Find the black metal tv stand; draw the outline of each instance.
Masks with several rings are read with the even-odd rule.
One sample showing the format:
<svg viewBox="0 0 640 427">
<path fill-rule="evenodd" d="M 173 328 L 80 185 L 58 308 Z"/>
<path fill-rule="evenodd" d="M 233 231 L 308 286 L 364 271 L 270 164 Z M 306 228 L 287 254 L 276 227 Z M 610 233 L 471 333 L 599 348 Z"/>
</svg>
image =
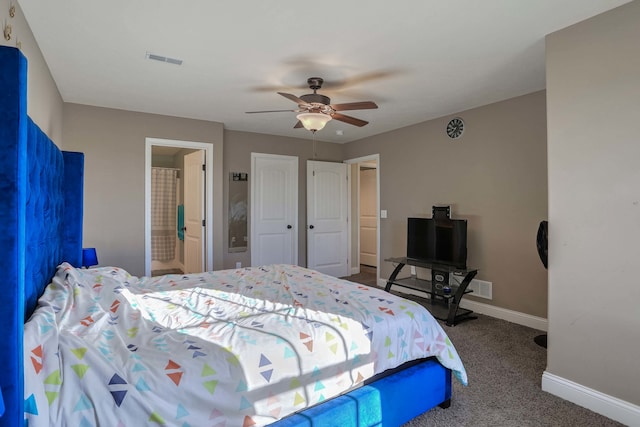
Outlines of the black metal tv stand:
<svg viewBox="0 0 640 427">
<path fill-rule="evenodd" d="M 390 293 L 392 286 L 399 286 L 428 294 L 429 299 L 417 297 L 411 294 L 405 294 L 407 298 L 413 299 L 423 304 L 435 318 L 445 321 L 447 326 L 453 326 L 465 320 L 478 318 L 471 315 L 474 311 L 458 307 L 463 295 L 473 292 L 467 287 L 479 270 L 470 268 L 460 269 L 450 266 L 425 262 L 408 258 L 386 258 L 385 261 L 397 264 L 386 285 L 385 290 Z M 422 279 L 413 276 L 402 278 L 396 278 L 405 265 L 426 268 L 436 272 L 451 273 L 455 277 L 463 277 L 462 281 L 450 286 L 450 292 L 446 292 L 445 287 L 440 283 L 436 283 L 432 280 Z"/>
</svg>

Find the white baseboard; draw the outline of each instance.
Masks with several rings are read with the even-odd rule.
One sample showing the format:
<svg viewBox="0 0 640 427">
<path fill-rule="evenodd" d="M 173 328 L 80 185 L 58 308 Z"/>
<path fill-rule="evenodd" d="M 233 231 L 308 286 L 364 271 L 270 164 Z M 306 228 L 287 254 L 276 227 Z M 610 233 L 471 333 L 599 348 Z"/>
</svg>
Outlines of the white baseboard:
<svg viewBox="0 0 640 427">
<path fill-rule="evenodd" d="M 477 313 L 483 314 L 525 326 L 542 331 L 548 331 L 548 320 L 544 318 L 491 305 L 467 299 L 462 299 L 460 303 L 460 307 L 472 310 Z"/>
<path fill-rule="evenodd" d="M 617 398 L 613 397 L 558 376 L 545 371 L 542 377 L 542 390 L 557 396 L 624 424 L 630 426 L 640 426 L 640 406 L 635 405 Z"/>
</svg>

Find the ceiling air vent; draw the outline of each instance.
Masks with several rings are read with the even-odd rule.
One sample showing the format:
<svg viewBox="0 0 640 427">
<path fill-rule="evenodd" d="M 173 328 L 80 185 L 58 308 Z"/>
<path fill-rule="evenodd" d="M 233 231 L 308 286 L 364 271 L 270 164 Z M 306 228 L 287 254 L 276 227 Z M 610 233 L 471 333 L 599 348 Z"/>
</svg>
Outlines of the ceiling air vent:
<svg viewBox="0 0 640 427">
<path fill-rule="evenodd" d="M 183 60 L 171 58 L 159 55 L 154 54 L 147 52 L 146 54 L 146 58 L 149 59 L 172 64 L 178 65 L 182 65 Z"/>
</svg>

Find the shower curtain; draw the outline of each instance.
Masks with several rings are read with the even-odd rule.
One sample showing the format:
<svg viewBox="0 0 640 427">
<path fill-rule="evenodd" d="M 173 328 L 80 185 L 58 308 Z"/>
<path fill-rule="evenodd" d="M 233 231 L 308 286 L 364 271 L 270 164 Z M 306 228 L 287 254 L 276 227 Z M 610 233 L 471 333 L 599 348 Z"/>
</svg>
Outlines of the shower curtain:
<svg viewBox="0 0 640 427">
<path fill-rule="evenodd" d="M 176 235 L 177 222 L 176 217 L 176 196 L 177 170 L 157 167 L 153 167 L 151 172 L 152 202 L 151 210 L 152 218 L 151 243 L 152 247 L 152 259 L 159 261 L 172 261 L 175 257 Z"/>
</svg>

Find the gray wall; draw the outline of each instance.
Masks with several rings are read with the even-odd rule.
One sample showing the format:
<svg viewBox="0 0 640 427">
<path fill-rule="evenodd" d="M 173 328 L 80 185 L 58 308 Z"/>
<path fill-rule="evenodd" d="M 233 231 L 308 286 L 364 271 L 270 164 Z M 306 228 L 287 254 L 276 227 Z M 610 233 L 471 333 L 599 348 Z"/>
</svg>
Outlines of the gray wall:
<svg viewBox="0 0 640 427">
<path fill-rule="evenodd" d="M 214 225 L 214 269 L 221 269 L 223 261 L 222 235 L 224 231 L 222 222 L 223 192 L 222 166 L 223 156 L 223 127 L 221 123 L 187 119 L 66 103 L 64 107 L 64 149 L 85 152 L 85 175 L 84 246 L 97 248 L 100 265 L 113 265 L 122 267 L 134 275 L 144 275 L 144 257 L 145 249 L 144 234 L 145 204 L 144 199 L 145 143 L 147 137 L 208 143 L 214 145 Z"/>
<path fill-rule="evenodd" d="M 11 40 L 7 41 L 0 35 L 0 45 L 15 47 L 18 41 L 21 45 L 21 50 L 28 62 L 27 103 L 27 112 L 32 119 L 59 147 L 63 147 L 62 132 L 63 101 L 46 63 L 20 7 L 15 0 L 0 0 L 0 22 L 3 29 L 5 24 L 11 25 L 12 29 Z M 12 19 L 9 15 L 10 5 L 15 5 L 17 11 Z"/>
<path fill-rule="evenodd" d="M 547 67 L 550 249 L 549 254 L 549 340 L 547 372 L 640 406 L 640 286 L 634 273 L 638 262 L 640 235 L 640 145 L 638 139 L 638 125 L 640 118 L 640 1 L 635 1 L 550 35 L 547 39 Z"/>
<path fill-rule="evenodd" d="M 381 219 L 381 278 L 388 277 L 393 265 L 382 260 L 389 257 L 404 256 L 406 251 L 406 218 L 412 216 L 431 216 L 431 206 L 441 204 L 452 204 L 453 217 L 468 219 L 468 265 L 480 269 L 477 278 L 493 282 L 493 300 L 477 299 L 481 302 L 540 317 L 546 317 L 547 301 L 547 274 L 537 254 L 535 240 L 539 222 L 547 217 L 546 116 L 544 91 L 520 97 L 459 113 L 466 126 L 463 136 L 455 141 L 447 137 L 445 127 L 451 117 L 444 117 L 351 143 L 345 146 L 344 159 L 380 153 L 380 207 L 388 211 L 388 219 Z"/>
<path fill-rule="evenodd" d="M 223 238 L 224 250 L 224 268 L 235 268 L 236 262 L 241 262 L 243 266 L 251 265 L 251 240 L 246 252 L 229 253 L 227 250 L 228 246 L 228 235 L 226 227 L 228 219 L 228 188 L 229 172 L 242 172 L 251 173 L 251 152 L 295 156 L 299 157 L 298 208 L 299 217 L 298 238 L 298 263 L 306 267 L 306 164 L 307 160 L 313 159 L 313 141 L 306 139 L 288 138 L 255 133 L 224 130 L 225 145 L 224 160 L 224 177 L 225 181 L 224 200 L 224 218 L 225 230 Z M 316 146 L 317 160 L 342 161 L 342 145 L 317 141 Z M 251 208 L 250 203 L 251 196 L 249 191 L 249 213 Z M 306 132 L 302 128 L 299 132 Z"/>
</svg>

